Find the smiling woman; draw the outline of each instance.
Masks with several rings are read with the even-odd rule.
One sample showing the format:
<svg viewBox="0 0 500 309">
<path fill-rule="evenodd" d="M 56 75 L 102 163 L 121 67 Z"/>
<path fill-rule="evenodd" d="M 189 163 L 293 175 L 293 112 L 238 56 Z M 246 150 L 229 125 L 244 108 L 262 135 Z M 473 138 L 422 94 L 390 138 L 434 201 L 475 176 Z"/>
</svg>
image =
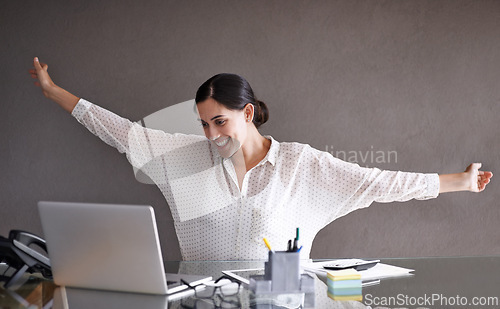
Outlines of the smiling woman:
<svg viewBox="0 0 500 309">
<path fill-rule="evenodd" d="M 128 161 L 135 167 L 143 169 L 163 193 L 171 209 L 183 260 L 266 259 L 268 250 L 262 241 L 264 236 L 276 247 L 284 246 L 299 226 L 303 248 L 300 252 L 303 258 L 308 258 L 315 235 L 330 222 L 355 210 L 369 206 L 374 202 L 406 201 L 410 199 L 427 199 L 437 197 L 440 192 L 457 191 L 483 191 L 493 173 L 480 171 L 480 163 L 472 164 L 462 173 L 444 175 L 385 171 L 375 168 L 367 168 L 333 157 L 330 153 L 318 150 L 304 144 L 280 142 L 259 133 L 258 127 L 268 120 L 268 112 L 265 104 L 257 100 L 248 82 L 240 76 L 232 74 L 219 74 L 206 81 L 197 91 L 196 100 L 199 117 L 204 129 L 205 136 L 171 134 L 143 127 L 72 94 L 54 84 L 48 74 L 48 66 L 35 59 L 33 68 L 30 72 L 45 96 L 59 104 L 95 135 L 127 156 Z"/>
</svg>

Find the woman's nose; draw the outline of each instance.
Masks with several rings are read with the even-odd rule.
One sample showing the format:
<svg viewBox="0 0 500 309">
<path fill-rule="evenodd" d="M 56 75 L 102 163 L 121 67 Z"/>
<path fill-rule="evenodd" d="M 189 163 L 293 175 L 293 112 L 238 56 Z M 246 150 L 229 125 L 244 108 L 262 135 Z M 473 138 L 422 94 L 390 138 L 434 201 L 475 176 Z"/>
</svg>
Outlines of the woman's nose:
<svg viewBox="0 0 500 309">
<path fill-rule="evenodd" d="M 207 130 L 207 138 L 211 139 L 209 140 L 214 140 L 221 136 L 220 135 L 219 131 L 216 128 L 210 127 Z"/>
</svg>

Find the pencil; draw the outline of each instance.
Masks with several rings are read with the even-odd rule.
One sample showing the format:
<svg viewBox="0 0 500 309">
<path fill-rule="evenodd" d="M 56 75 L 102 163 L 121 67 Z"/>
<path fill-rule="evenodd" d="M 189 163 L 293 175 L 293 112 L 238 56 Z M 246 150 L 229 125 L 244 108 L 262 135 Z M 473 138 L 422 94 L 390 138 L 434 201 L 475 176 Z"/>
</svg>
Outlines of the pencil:
<svg viewBox="0 0 500 309">
<path fill-rule="evenodd" d="M 265 238 L 263 238 L 263 240 L 266 246 L 269 250 L 270 251 L 272 251 L 272 249 L 267 239 Z"/>
</svg>

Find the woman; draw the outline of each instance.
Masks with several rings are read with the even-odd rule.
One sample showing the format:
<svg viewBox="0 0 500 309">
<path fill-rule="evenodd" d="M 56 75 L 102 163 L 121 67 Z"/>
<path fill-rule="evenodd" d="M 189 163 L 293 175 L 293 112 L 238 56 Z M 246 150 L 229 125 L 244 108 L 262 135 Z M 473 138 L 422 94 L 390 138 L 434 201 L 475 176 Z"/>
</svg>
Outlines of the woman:
<svg viewBox="0 0 500 309">
<path fill-rule="evenodd" d="M 492 172 L 480 172 L 481 163 L 470 164 L 464 173 L 441 175 L 384 171 L 374 168 L 365 168 L 335 158 L 329 154 L 298 143 L 279 143 L 269 136 L 262 136 L 257 128 L 268 119 L 267 106 L 256 99 L 250 86 L 242 77 L 232 74 L 218 74 L 200 86 L 196 94 L 197 109 L 206 137 L 168 133 L 144 128 L 72 94 L 54 84 L 48 73 L 48 66 L 35 59 L 31 74 L 46 97 L 56 102 L 101 139 L 125 154 L 132 165 L 147 174 L 162 191 L 171 209 L 183 259 L 188 260 L 265 259 L 268 252 L 261 239 L 266 236 L 277 249 L 284 249 L 288 240 L 294 236 L 296 226 L 301 228 L 300 240 L 304 248 L 301 253 L 304 258 L 308 257 L 315 235 L 325 226 L 337 218 L 357 209 L 369 206 L 373 201 L 385 202 L 435 198 L 439 193 L 457 191 L 482 192 L 492 177 Z"/>
</svg>

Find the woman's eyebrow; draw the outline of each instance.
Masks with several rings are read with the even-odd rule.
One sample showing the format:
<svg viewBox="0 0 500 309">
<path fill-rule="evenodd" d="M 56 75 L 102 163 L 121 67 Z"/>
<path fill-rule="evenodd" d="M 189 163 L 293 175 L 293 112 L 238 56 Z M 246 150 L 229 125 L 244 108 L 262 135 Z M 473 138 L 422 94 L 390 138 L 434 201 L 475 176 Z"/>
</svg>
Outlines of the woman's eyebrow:
<svg viewBox="0 0 500 309">
<path fill-rule="evenodd" d="M 219 115 L 215 116 L 209 120 L 212 120 L 222 117 L 226 116 L 224 115 Z M 203 119 L 199 118 L 197 119 L 200 121 L 205 121 Z"/>
<path fill-rule="evenodd" d="M 214 117 L 210 120 L 213 120 L 224 116 L 226 115 L 218 115 Z"/>
</svg>

